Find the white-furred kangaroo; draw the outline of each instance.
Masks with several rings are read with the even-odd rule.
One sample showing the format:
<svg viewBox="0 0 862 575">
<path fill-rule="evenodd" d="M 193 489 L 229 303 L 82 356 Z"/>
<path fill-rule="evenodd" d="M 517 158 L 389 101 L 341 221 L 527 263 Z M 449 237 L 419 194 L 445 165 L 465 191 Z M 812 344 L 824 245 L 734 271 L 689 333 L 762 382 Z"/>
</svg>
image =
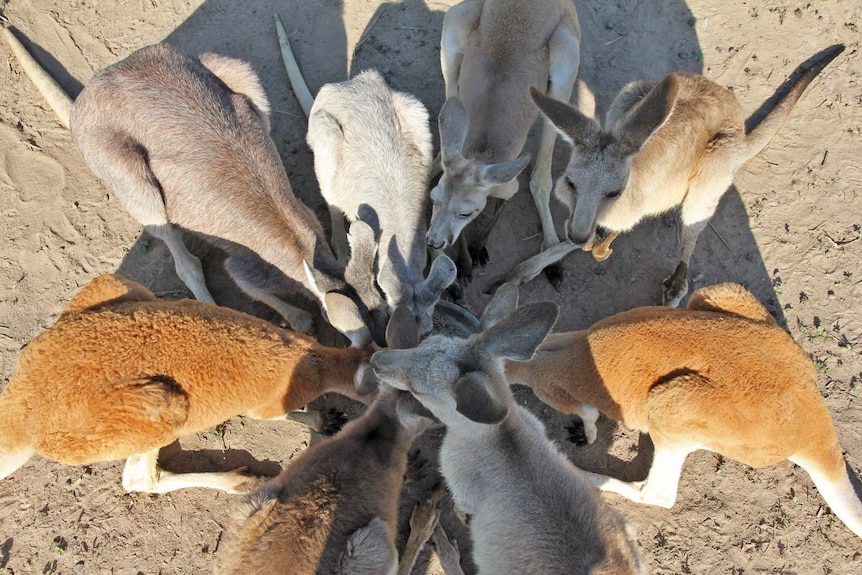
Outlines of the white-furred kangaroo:
<svg viewBox="0 0 862 575">
<path fill-rule="evenodd" d="M 36 338 L 19 354 L 16 372 L 0 396 L 0 479 L 10 475 L 36 454 L 71 466 L 127 458 L 121 483 L 126 490 L 160 493 L 188 487 L 207 487 L 232 492 L 248 490 L 257 481 L 237 471 L 175 474 L 159 468 L 157 461 L 160 449 L 182 436 L 199 432 L 242 414 L 258 419 L 282 419 L 326 392 L 336 392 L 358 399 L 374 390 L 367 363 L 371 353 L 368 349 L 324 347 L 307 335 L 280 329 L 261 319 L 240 312 L 193 300 L 159 301 L 148 289 L 117 274 L 97 277 L 72 298 L 55 325 Z"/>
<path fill-rule="evenodd" d="M 598 261 L 610 256 L 609 245 L 618 234 L 629 230 L 646 217 L 657 215 L 681 205 L 682 243 L 679 261 L 673 273 L 662 283 L 662 303 L 676 307 L 688 291 L 688 265 L 699 235 L 707 225 L 738 169 L 766 146 L 810 83 L 845 47 L 836 45 L 824 51 L 813 61 L 787 93 L 751 133 L 745 134 L 745 118 L 739 104 L 730 91 L 698 74 L 672 73 L 657 81 L 638 81 L 627 85 L 611 104 L 603 127 L 568 104 L 533 90 L 532 97 L 547 118 L 573 147 L 571 158 L 564 174 L 557 180 L 555 191 L 558 198 L 571 208 L 566 231 L 571 244 L 558 246 L 523 263 L 509 277 L 512 281 L 523 282 L 535 277 L 544 266 L 557 261 L 578 246 L 591 251 Z M 596 234 L 597 227 L 606 230 L 609 234 L 600 242 Z"/>
<path fill-rule="evenodd" d="M 344 217 L 353 222 L 361 220 L 373 228 L 378 246 L 378 267 L 377 282 L 385 294 L 391 310 L 405 304 L 415 316 L 422 336 L 431 331 L 434 308 L 442 293 L 456 278 L 455 264 L 447 257 L 436 258 L 425 280 L 424 276 L 428 251 L 425 246 L 427 189 L 432 150 L 427 111 L 422 103 L 411 95 L 392 90 L 377 70 L 366 70 L 350 80 L 323 85 L 312 104 L 310 93 L 297 66 L 281 22 L 276 15 L 275 20 L 288 77 L 308 121 L 307 141 L 314 153 L 315 169 L 322 195 L 329 205 L 332 224 L 332 241 L 336 254 L 346 253 Z"/>
<path fill-rule="evenodd" d="M 569 573 L 585 575 L 643 573 L 633 535 L 622 517 L 603 502 L 586 478 L 549 440 L 539 419 L 515 402 L 503 374 L 504 361 L 528 361 L 555 324 L 559 308 L 550 301 L 526 305 L 488 329 L 465 340 L 432 335 L 415 349 L 378 351 L 372 358 L 372 366 L 380 381 L 410 392 L 448 428 L 440 450 L 440 466 L 459 512 L 469 514 L 474 558 L 479 574 Z M 481 319 L 484 325 L 500 318 L 486 312 Z"/>
<path fill-rule="evenodd" d="M 352 575 L 395 575 L 398 563 L 395 541 L 399 496 L 411 444 L 431 423 L 426 411 L 410 394 L 381 385 L 378 397 L 360 417 L 347 424 L 337 435 L 309 447 L 278 476 L 248 497 L 220 551 L 217 573 L 221 575 L 304 575 L 327 574 Z M 415 346 L 419 341 L 417 326 L 406 307 L 400 306 L 393 312 L 387 331 L 387 343 L 394 348 Z"/>
<path fill-rule="evenodd" d="M 441 65 L 446 87 L 446 100 L 439 117 L 443 175 L 430 195 L 434 207 L 426 241 L 433 249 L 445 249 L 459 240 L 459 271 L 469 273 L 473 260 L 486 261 L 485 240 L 504 202 L 518 191 L 517 177 L 529 161 L 529 154 L 521 155 L 529 131 L 537 116 L 537 111 L 530 99 L 529 86 L 538 86 L 554 98 L 569 101 L 580 63 L 580 27 L 576 10 L 572 0 L 467 0 L 449 9 L 444 18 L 441 42 Z M 556 134 L 550 126 L 544 126 L 530 186 L 542 226 L 543 250 L 559 243 L 550 212 L 549 202 L 552 188 L 551 163 Z M 468 247 L 462 232 L 483 210 L 489 197 L 498 199 L 492 221 Z"/>
<path fill-rule="evenodd" d="M 374 282 L 373 265 L 376 249 L 370 230 L 354 229 L 351 261 L 346 267 L 333 257 L 316 216 L 293 195 L 284 166 L 269 132 L 269 104 L 256 74 L 246 62 L 216 55 L 188 56 L 167 44 L 145 47 L 94 75 L 71 107 L 71 118 L 65 118 L 84 159 L 95 175 L 110 185 L 123 207 L 149 232 L 167 243 L 179 276 L 199 300 L 212 302 L 199 260 L 186 250 L 179 229 L 197 232 L 229 254 L 224 268 L 247 295 L 276 309 L 297 331 L 311 331 L 311 315 L 283 301 L 281 294 L 295 293 L 317 299 L 331 324 L 348 337 L 354 346 L 364 346 L 372 340 L 383 346 L 388 309 Z M 16 55 L 27 51 L 7 28 L 5 35 Z M 20 60 L 34 82 L 47 74 L 29 71 L 34 59 Z M 57 90 L 37 84 L 40 90 L 57 96 Z"/>
<path fill-rule="evenodd" d="M 832 420 L 817 388 L 817 371 L 809 357 L 747 290 L 736 284 L 721 284 L 694 291 L 685 310 L 657 306 L 637 308 L 602 320 L 586 330 L 549 335 L 529 361 L 506 361 L 505 371 L 507 382 L 528 385 L 542 401 L 562 412 L 582 416 L 588 443 L 595 440 L 598 412 L 651 436 L 656 450 L 647 480 L 628 483 L 604 476 L 590 475 L 601 489 L 616 492 L 634 501 L 670 508 L 675 503 L 680 475 L 687 454 L 703 448 L 754 467 L 764 467 L 788 459 L 806 470 L 831 509 L 854 533 L 862 538 L 862 504 L 853 488 Z M 517 291 L 511 283 L 500 287 L 500 298 L 508 292 L 506 305 L 499 306 L 503 314 L 517 305 Z"/>
</svg>

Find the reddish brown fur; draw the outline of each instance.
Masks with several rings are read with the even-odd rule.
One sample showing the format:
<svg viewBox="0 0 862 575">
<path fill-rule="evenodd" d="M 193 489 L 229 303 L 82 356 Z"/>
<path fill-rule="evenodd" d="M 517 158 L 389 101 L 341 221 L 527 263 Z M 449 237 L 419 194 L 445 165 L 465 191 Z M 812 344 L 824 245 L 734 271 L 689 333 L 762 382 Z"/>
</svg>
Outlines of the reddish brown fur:
<svg viewBox="0 0 862 575">
<path fill-rule="evenodd" d="M 700 290 L 693 295 L 686 311 L 662 307 L 645 307 L 614 315 L 582 331 L 550 335 L 530 362 L 507 364 L 506 372 L 510 382 L 528 384 L 542 400 L 564 413 L 575 413 L 582 403 L 593 405 L 607 416 L 635 429 L 650 433 L 656 445 L 698 445 L 755 467 L 771 465 L 795 455 L 818 460 L 826 472 L 844 474 L 844 461 L 830 417 L 817 388 L 817 372 L 808 356 L 750 294 L 737 285 L 725 284 Z"/>
<path fill-rule="evenodd" d="M 117 459 L 159 448 L 184 435 L 205 429 L 240 414 L 258 418 L 272 418 L 298 408 L 330 390 L 354 397 L 354 373 L 369 357 L 369 351 L 323 347 L 307 336 L 277 328 L 266 322 L 236 311 L 193 300 L 159 301 L 146 288 L 117 275 L 105 275 L 90 282 L 70 303 L 54 326 L 31 342 L 19 355 L 16 373 L 0 397 L 0 454 L 30 447 L 43 456 L 71 465 Z"/>
<path fill-rule="evenodd" d="M 397 415 L 399 401 L 412 400 L 405 392 L 387 390 L 360 418 L 351 422 L 336 436 L 309 448 L 275 479 L 250 496 L 245 506 L 240 512 L 220 554 L 220 562 L 217 572 L 224 575 L 246 573 L 308 575 L 339 572 L 336 567 L 350 537 L 357 530 L 365 527 L 377 516 L 387 525 L 391 539 L 396 532 L 398 497 L 407 462 L 408 450 L 414 438 L 426 428 L 429 421 L 405 427 Z"/>
</svg>

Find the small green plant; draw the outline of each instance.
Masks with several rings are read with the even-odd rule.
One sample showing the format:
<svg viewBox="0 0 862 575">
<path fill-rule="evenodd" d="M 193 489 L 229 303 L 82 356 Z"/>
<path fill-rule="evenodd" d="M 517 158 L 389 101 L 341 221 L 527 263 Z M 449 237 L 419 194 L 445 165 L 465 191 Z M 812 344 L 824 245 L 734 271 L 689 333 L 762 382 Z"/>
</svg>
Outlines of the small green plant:
<svg viewBox="0 0 862 575">
<path fill-rule="evenodd" d="M 760 223 L 762 219 L 764 210 L 764 199 L 758 199 L 751 204 L 750 209 L 752 216 L 757 223 Z M 748 75 L 750 72 L 750 68 L 745 68 L 745 71 Z"/>
<path fill-rule="evenodd" d="M 143 238 L 140 242 L 141 250 L 145 252 L 148 250 L 149 244 L 149 240 Z"/>
<path fill-rule="evenodd" d="M 804 304 L 808 302 L 809 298 L 808 294 L 804 292 L 800 292 L 799 295 L 799 302 L 800 304 Z"/>
<path fill-rule="evenodd" d="M 814 358 L 814 362 L 816 369 L 828 377 L 830 376 L 830 368 L 827 362 L 826 358 Z"/>
<path fill-rule="evenodd" d="M 786 7 L 773 7 L 768 9 L 770 13 L 777 13 L 779 18 L 779 25 L 783 24 L 786 16 Z"/>
</svg>

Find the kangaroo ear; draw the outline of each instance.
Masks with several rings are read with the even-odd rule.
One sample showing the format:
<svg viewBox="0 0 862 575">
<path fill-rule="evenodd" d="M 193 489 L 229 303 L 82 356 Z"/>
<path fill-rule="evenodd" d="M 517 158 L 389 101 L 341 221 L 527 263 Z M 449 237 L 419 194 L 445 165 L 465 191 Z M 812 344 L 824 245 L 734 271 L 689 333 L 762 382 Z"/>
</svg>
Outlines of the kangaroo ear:
<svg viewBox="0 0 862 575">
<path fill-rule="evenodd" d="M 345 269 L 345 279 L 358 290 L 360 286 L 366 289 L 370 283 L 373 287 L 374 279 L 373 271 L 377 248 L 374 233 L 368 224 L 359 219 L 350 225 L 348 239 L 350 247 L 350 258 Z"/>
<path fill-rule="evenodd" d="M 418 327 L 412 313 L 405 305 L 399 305 L 395 309 L 390 317 L 386 330 L 386 338 L 387 346 L 391 349 L 403 349 L 412 348 L 418 346 L 420 341 Z"/>
<path fill-rule="evenodd" d="M 485 424 L 496 424 L 502 421 L 508 413 L 508 409 L 493 397 L 490 387 L 490 379 L 485 373 L 473 371 L 465 374 L 455 382 L 453 391 L 456 404 L 456 410 L 469 419 L 475 422 Z"/>
<path fill-rule="evenodd" d="M 531 85 L 530 92 L 533 101 L 564 139 L 573 144 L 581 145 L 591 136 L 599 133 L 600 127 L 596 121 L 586 116 L 576 108 L 567 103 L 551 98 Z"/>
<path fill-rule="evenodd" d="M 370 334 L 357 305 L 349 297 L 337 292 L 329 292 L 324 295 L 323 301 L 327 316 L 332 326 L 350 338 L 355 347 L 361 347 L 363 346 L 354 340 L 354 334 L 361 333 L 367 333 L 370 340 Z"/>
<path fill-rule="evenodd" d="M 369 364 L 362 364 L 355 374 L 354 379 L 355 390 L 359 396 L 365 396 L 371 393 L 377 389 L 379 385 L 379 380 Z"/>
<path fill-rule="evenodd" d="M 438 257 L 433 261 L 430 269 L 427 278 L 417 286 L 416 297 L 419 302 L 426 305 L 436 304 L 444 290 L 448 288 L 457 277 L 457 268 L 454 262 L 447 255 L 443 254 Z"/>
<path fill-rule="evenodd" d="M 323 272 L 312 267 L 307 261 L 303 261 L 303 264 L 307 279 L 319 298 L 323 298 L 323 295 L 330 291 L 337 289 L 339 284 L 332 278 Z"/>
<path fill-rule="evenodd" d="M 369 225 L 363 221 L 357 220 L 351 224 L 348 235 L 348 239 L 351 251 L 351 255 L 344 272 L 345 281 L 354 288 L 360 300 L 371 314 L 377 313 L 388 312 L 388 306 L 375 281 L 374 267 L 377 254 L 377 246 L 374 233 Z M 382 345 L 384 323 L 378 323 L 372 318 L 370 324 L 378 344 Z"/>
<path fill-rule="evenodd" d="M 402 302 L 407 301 L 413 296 L 411 286 L 403 284 L 398 278 L 393 264 L 391 259 L 387 257 L 382 257 L 379 261 L 379 270 L 377 276 L 377 282 L 384 294 L 390 307 L 396 306 Z"/>
<path fill-rule="evenodd" d="M 613 130 L 615 138 L 623 144 L 623 153 L 630 155 L 638 152 L 654 133 L 660 128 L 672 111 L 678 97 L 679 85 L 675 76 L 671 74 L 662 79 L 640 102 L 632 107 L 617 123 Z"/>
<path fill-rule="evenodd" d="M 479 348 L 493 357 L 500 357 L 518 361 L 526 361 L 531 359 L 536 349 L 550 332 L 556 322 L 559 311 L 558 306 L 552 302 L 538 302 L 525 305 L 517 309 L 514 314 L 485 331 L 480 333 L 478 337 Z"/>
<path fill-rule="evenodd" d="M 462 149 L 469 126 L 469 122 L 466 110 L 458 97 L 452 97 L 446 101 L 438 117 L 440 136 L 442 160 L 444 164 L 451 159 L 462 156 Z"/>
<path fill-rule="evenodd" d="M 482 168 L 480 176 L 483 183 L 487 186 L 492 186 L 501 185 L 515 179 L 528 164 L 531 158 L 531 154 L 525 154 L 512 161 L 498 164 L 488 165 Z"/>
<path fill-rule="evenodd" d="M 496 290 L 492 299 L 486 307 L 480 319 L 480 326 L 479 331 L 484 331 L 513 314 L 517 308 L 519 293 L 518 287 L 516 283 L 509 282 L 502 285 Z"/>
</svg>

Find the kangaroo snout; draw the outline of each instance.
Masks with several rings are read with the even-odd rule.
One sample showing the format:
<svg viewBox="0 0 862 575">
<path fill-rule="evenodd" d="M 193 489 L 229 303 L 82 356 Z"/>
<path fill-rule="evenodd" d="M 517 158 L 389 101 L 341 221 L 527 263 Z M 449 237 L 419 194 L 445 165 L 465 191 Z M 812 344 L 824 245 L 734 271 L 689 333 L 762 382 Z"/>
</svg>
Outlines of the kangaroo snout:
<svg viewBox="0 0 862 575">
<path fill-rule="evenodd" d="M 448 238 L 441 238 L 438 234 L 434 234 L 430 231 L 426 233 L 426 242 L 429 247 L 440 250 L 448 248 L 451 243 Z"/>
</svg>

